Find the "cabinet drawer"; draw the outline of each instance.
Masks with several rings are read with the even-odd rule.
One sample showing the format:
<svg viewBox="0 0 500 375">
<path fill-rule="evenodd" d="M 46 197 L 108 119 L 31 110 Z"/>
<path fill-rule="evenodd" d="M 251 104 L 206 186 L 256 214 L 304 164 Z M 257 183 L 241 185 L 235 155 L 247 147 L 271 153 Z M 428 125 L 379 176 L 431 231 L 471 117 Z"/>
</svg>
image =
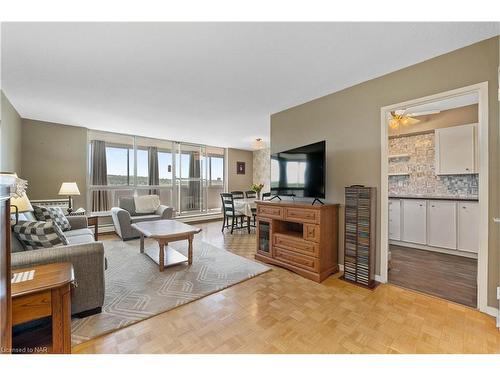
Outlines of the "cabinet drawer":
<svg viewBox="0 0 500 375">
<path fill-rule="evenodd" d="M 318 225 L 310 224 L 304 224 L 304 226 L 303 235 L 305 240 L 319 242 L 320 238 L 320 228 Z"/>
<path fill-rule="evenodd" d="M 306 270 L 317 272 L 319 272 L 319 259 L 300 254 L 288 251 L 279 247 L 274 247 L 274 257 L 277 259 L 287 263 L 294 266 L 299 267 Z"/>
<path fill-rule="evenodd" d="M 315 257 L 319 257 L 319 245 L 316 243 L 304 240 L 298 237 L 294 237 L 277 233 L 274 236 L 274 245 L 278 246 L 287 250 L 311 256 Z"/>
<path fill-rule="evenodd" d="M 275 207 L 263 205 L 258 205 L 257 208 L 257 215 L 264 217 L 272 218 L 281 219 L 283 214 L 282 209 L 282 207 Z"/>
<path fill-rule="evenodd" d="M 45 292 L 32 294 L 13 298 L 12 301 L 12 315 L 13 325 L 22 323 L 36 319 L 49 316 L 52 314 L 51 298 L 51 294 L 50 290 Z"/>
<path fill-rule="evenodd" d="M 320 212 L 314 209 L 300 208 L 285 208 L 284 215 L 284 219 L 303 222 L 304 223 L 308 223 L 319 224 L 320 220 Z"/>
</svg>

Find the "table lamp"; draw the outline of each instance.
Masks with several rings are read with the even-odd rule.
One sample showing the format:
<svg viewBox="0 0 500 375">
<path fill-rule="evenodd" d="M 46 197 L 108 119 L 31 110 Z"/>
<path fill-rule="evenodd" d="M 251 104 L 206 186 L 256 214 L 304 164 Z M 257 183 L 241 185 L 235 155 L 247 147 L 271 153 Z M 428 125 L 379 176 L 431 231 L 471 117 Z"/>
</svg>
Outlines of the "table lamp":
<svg viewBox="0 0 500 375">
<path fill-rule="evenodd" d="M 72 196 L 79 195 L 80 195 L 80 193 L 77 185 L 76 182 L 63 182 L 61 185 L 58 195 L 64 195 L 68 196 L 68 208 L 67 210 L 68 214 L 72 212 Z"/>
<path fill-rule="evenodd" d="M 11 207 L 14 207 L 15 211 L 15 223 L 17 226 L 19 219 L 19 213 L 30 212 L 28 211 L 33 211 L 33 208 L 26 194 L 27 193 L 22 193 L 21 197 L 11 197 L 10 202 Z"/>
<path fill-rule="evenodd" d="M 27 181 L 20 179 L 15 172 L 0 172 L 0 182 L 4 183 L 11 186 L 10 202 L 10 206 L 15 209 L 15 225 L 18 224 L 19 218 L 19 213 L 33 211 L 33 208 L 25 192 L 27 184 Z"/>
</svg>

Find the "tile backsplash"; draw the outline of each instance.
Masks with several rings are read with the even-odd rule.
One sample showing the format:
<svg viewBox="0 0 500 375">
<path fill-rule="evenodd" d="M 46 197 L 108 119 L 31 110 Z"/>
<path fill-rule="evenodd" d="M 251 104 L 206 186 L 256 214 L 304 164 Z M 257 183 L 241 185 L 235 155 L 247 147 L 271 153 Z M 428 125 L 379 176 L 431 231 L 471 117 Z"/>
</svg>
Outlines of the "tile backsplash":
<svg viewBox="0 0 500 375">
<path fill-rule="evenodd" d="M 389 176 L 389 195 L 405 196 L 423 195 L 421 196 L 458 197 L 478 197 L 478 174 L 470 175 L 455 175 L 437 176 L 435 173 L 435 137 L 434 132 L 428 133 L 389 139 L 389 155 L 409 155 L 391 159 L 389 159 L 389 173 L 408 173 L 408 175 L 394 176 Z"/>
</svg>

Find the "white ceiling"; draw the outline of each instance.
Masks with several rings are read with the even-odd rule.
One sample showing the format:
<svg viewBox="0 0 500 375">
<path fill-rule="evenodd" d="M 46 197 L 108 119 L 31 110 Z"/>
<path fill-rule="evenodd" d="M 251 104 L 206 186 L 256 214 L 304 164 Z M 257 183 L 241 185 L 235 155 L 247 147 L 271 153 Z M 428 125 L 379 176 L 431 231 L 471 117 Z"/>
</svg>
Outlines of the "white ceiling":
<svg viewBox="0 0 500 375">
<path fill-rule="evenodd" d="M 2 28 L 2 84 L 5 92 L 22 117 L 82 126 L 90 128 L 220 146 L 250 149 L 254 138 L 269 139 L 270 114 L 499 34 L 499 23 L 88 23 L 3 23 Z"/>
</svg>

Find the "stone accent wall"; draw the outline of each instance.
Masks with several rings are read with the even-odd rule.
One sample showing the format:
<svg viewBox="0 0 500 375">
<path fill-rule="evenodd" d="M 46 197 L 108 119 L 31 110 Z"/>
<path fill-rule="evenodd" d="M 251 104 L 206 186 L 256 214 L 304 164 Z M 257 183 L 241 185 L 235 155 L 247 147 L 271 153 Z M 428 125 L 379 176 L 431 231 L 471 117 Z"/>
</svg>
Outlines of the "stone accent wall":
<svg viewBox="0 0 500 375">
<path fill-rule="evenodd" d="M 389 139 L 389 155 L 409 154 L 409 157 L 404 157 L 393 159 L 389 159 L 389 173 L 404 173 L 408 171 L 409 175 L 403 176 L 389 176 L 389 195 L 418 195 L 452 197 L 472 197 L 476 198 L 478 195 L 478 174 L 470 175 L 437 176 L 435 173 L 435 137 L 434 132 L 430 133 L 394 138 Z"/>
<path fill-rule="evenodd" d="M 262 192 L 270 192 L 270 148 L 259 150 L 253 152 L 253 184 L 263 183 L 264 185 Z"/>
</svg>

